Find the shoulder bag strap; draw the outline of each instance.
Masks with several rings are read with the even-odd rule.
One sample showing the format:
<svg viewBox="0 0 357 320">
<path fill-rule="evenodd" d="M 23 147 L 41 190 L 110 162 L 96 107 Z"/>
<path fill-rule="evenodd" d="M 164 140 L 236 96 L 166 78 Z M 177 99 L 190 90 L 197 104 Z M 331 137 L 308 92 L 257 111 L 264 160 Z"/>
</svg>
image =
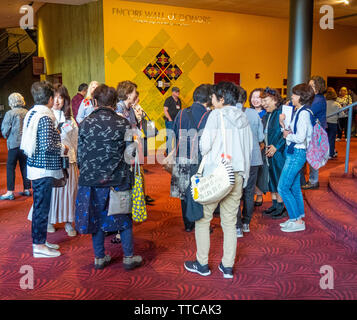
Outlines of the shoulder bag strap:
<svg viewBox="0 0 357 320">
<path fill-rule="evenodd" d="M 200 129 L 201 124 L 204 118 L 207 114 L 210 111 L 206 111 L 202 116 L 197 127 L 197 131 L 192 141 L 191 148 L 191 153 L 190 153 L 192 157 L 192 155 L 193 147 L 195 142 L 198 135 L 198 133 Z"/>
<path fill-rule="evenodd" d="M 221 125 L 221 132 L 223 141 L 224 153 L 222 156 L 223 158 L 227 158 L 228 159 L 227 151 L 226 138 L 226 133 L 225 129 L 223 115 L 223 113 L 220 109 L 219 113 L 220 111 Z"/>
<path fill-rule="evenodd" d="M 176 148 L 175 156 L 177 157 L 178 152 L 180 143 L 180 132 L 182 127 L 181 126 L 182 120 L 182 116 L 183 110 L 181 110 L 180 117 L 180 121 L 179 134 L 178 132 L 179 136 L 178 141 Z"/>
</svg>

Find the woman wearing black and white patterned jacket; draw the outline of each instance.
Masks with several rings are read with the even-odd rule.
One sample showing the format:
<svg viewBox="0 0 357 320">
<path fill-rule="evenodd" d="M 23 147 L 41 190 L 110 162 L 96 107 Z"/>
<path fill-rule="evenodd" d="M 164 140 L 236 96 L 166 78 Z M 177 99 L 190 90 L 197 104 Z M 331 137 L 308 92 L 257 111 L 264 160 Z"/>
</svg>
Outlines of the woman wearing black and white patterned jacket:
<svg viewBox="0 0 357 320">
<path fill-rule="evenodd" d="M 47 227 L 53 183 L 53 179 L 59 179 L 63 177 L 61 154 L 67 155 L 69 148 L 61 143 L 60 135 L 55 126 L 55 116 L 51 110 L 54 100 L 54 88 L 49 82 L 37 82 L 32 85 L 31 92 L 34 99 L 35 105 L 27 114 L 24 120 L 23 133 L 21 144 L 21 148 L 28 157 L 27 166 L 27 178 L 32 180 L 33 190 L 33 208 L 32 227 L 33 249 L 33 256 L 37 258 L 49 258 L 59 256 L 58 246 L 50 244 L 46 241 L 47 233 Z"/>
</svg>

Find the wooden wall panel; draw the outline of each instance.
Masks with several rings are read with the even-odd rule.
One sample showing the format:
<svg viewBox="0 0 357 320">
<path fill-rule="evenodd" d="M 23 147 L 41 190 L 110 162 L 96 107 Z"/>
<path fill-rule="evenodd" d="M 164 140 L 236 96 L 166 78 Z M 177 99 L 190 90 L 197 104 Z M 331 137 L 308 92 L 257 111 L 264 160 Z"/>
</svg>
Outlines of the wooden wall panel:
<svg viewBox="0 0 357 320">
<path fill-rule="evenodd" d="M 46 60 L 47 74 L 51 74 L 62 73 L 63 79 L 63 83 L 68 89 L 72 97 L 76 93 L 79 83 L 95 80 L 101 82 L 105 82 L 104 57 L 103 11 L 102 0 L 80 6 L 49 4 L 44 5 L 38 12 L 39 44 L 39 56 L 43 56 Z"/>
</svg>

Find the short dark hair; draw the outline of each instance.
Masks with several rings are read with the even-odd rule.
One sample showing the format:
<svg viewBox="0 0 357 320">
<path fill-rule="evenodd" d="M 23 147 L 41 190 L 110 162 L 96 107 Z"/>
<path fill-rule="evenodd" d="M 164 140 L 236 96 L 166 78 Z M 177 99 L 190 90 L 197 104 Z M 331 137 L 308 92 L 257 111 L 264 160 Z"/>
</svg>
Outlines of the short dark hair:
<svg viewBox="0 0 357 320">
<path fill-rule="evenodd" d="M 258 91 L 258 93 L 259 91 L 261 96 L 261 93 L 265 90 L 262 88 L 257 88 L 252 91 L 251 92 L 249 96 L 249 103 L 251 108 L 255 108 L 252 104 L 252 97 L 254 93 Z"/>
<path fill-rule="evenodd" d="M 224 105 L 228 105 L 235 106 L 238 102 L 239 97 L 239 93 L 237 85 L 231 82 L 227 82 L 223 81 L 213 86 L 213 92 L 217 98 L 219 100 L 223 98 L 224 100 Z"/>
<path fill-rule="evenodd" d="M 211 101 L 212 91 L 212 85 L 208 84 L 202 84 L 196 88 L 193 94 L 193 101 L 196 102 L 203 104 L 205 103 L 209 103 L 210 99 Z"/>
<path fill-rule="evenodd" d="M 71 103 L 70 97 L 68 91 L 66 87 L 59 83 L 57 84 L 55 84 L 54 87 L 55 94 L 59 94 L 63 99 L 64 100 L 64 104 L 62 108 L 62 110 L 66 119 L 67 120 L 71 119 L 72 116 Z"/>
<path fill-rule="evenodd" d="M 50 82 L 44 81 L 40 81 L 42 82 L 34 82 L 31 88 L 31 93 L 33 97 L 35 105 L 47 105 L 51 97 L 53 98 L 54 96 L 54 90 L 53 86 Z"/>
<path fill-rule="evenodd" d="M 310 80 L 314 81 L 315 89 L 319 95 L 325 93 L 326 89 L 326 83 L 324 79 L 320 76 L 312 76 Z"/>
<path fill-rule="evenodd" d="M 172 92 L 180 92 L 180 89 L 177 87 L 173 87 L 172 90 Z"/>
<path fill-rule="evenodd" d="M 292 89 L 292 93 L 300 97 L 300 99 L 299 100 L 301 105 L 311 105 L 312 101 L 313 102 L 315 95 L 315 94 L 311 86 L 305 83 L 304 83 L 296 85 Z"/>
<path fill-rule="evenodd" d="M 97 102 L 98 107 L 105 107 L 109 106 L 113 108 L 113 110 L 116 106 L 118 95 L 116 90 L 112 87 L 108 87 L 107 85 L 103 84 L 98 86 L 95 90 L 93 94 L 93 100 L 94 98 Z"/>
<path fill-rule="evenodd" d="M 78 92 L 80 92 L 88 89 L 88 84 L 84 83 L 82 83 L 78 88 Z"/>
<path fill-rule="evenodd" d="M 238 85 L 238 90 L 239 94 L 238 103 L 241 103 L 243 106 L 247 100 L 247 93 L 245 89 L 243 87 L 239 86 Z"/>
<path fill-rule="evenodd" d="M 123 81 L 118 84 L 117 88 L 117 92 L 118 98 L 120 101 L 124 101 L 128 99 L 129 94 L 131 94 L 137 87 L 137 85 L 131 81 L 127 80 L 128 81 Z"/>
</svg>

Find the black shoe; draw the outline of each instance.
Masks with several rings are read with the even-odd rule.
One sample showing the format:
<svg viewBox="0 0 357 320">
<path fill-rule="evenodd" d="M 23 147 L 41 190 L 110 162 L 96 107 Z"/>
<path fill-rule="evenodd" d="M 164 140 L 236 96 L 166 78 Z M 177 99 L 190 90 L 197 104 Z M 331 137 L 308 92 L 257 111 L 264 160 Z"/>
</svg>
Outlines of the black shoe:
<svg viewBox="0 0 357 320">
<path fill-rule="evenodd" d="M 211 273 L 208 264 L 203 266 L 197 261 L 186 261 L 184 264 L 185 269 L 188 271 L 195 273 L 197 273 L 203 276 L 209 276 Z"/>
<path fill-rule="evenodd" d="M 222 261 L 219 266 L 219 270 L 223 273 L 224 278 L 231 278 L 229 279 L 233 278 L 233 268 L 228 267 L 226 268 L 223 266 Z"/>
<path fill-rule="evenodd" d="M 262 196 L 262 201 L 258 201 L 260 202 L 256 201 L 254 202 L 254 206 L 257 207 L 258 207 L 262 206 L 263 202 L 263 198 Z"/>
<path fill-rule="evenodd" d="M 263 215 L 265 215 L 269 216 L 276 210 L 276 206 L 274 205 L 269 208 L 263 211 Z"/>
<path fill-rule="evenodd" d="M 186 232 L 192 232 L 194 228 L 193 226 L 193 228 L 187 227 L 185 229 Z"/>
<path fill-rule="evenodd" d="M 287 211 L 285 207 L 284 206 L 281 210 L 280 208 L 275 211 L 274 212 L 272 215 L 272 219 L 279 219 L 283 218 L 287 216 Z"/>
<path fill-rule="evenodd" d="M 31 196 L 31 192 L 29 190 L 25 190 L 27 191 L 21 192 L 20 193 L 21 196 L 25 196 L 30 197 Z"/>
<path fill-rule="evenodd" d="M 155 200 L 151 198 L 151 197 L 147 195 L 145 198 L 146 203 L 150 203 L 155 201 Z"/>
<path fill-rule="evenodd" d="M 316 184 L 311 184 L 309 181 L 307 184 L 302 186 L 301 188 L 304 190 L 308 190 L 317 189 L 319 188 L 319 182 L 315 183 Z"/>
</svg>

